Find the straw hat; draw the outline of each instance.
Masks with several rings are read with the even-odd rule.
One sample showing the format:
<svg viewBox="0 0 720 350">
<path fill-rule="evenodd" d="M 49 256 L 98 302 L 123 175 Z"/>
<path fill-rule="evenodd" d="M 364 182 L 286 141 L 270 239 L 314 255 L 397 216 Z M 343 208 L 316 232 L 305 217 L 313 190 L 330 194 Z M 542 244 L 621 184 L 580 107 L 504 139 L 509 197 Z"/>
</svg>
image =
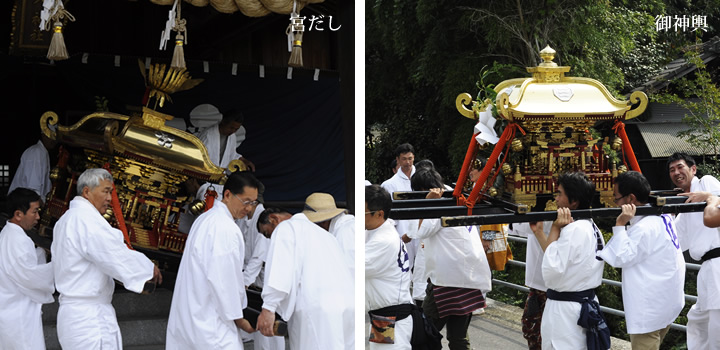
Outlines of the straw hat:
<svg viewBox="0 0 720 350">
<path fill-rule="evenodd" d="M 325 193 L 314 193 L 306 198 L 304 209 L 302 212 L 311 221 L 315 223 L 321 222 L 329 220 L 338 215 L 348 211 L 345 209 L 341 209 L 336 207 L 334 199 L 332 195 Z"/>
</svg>

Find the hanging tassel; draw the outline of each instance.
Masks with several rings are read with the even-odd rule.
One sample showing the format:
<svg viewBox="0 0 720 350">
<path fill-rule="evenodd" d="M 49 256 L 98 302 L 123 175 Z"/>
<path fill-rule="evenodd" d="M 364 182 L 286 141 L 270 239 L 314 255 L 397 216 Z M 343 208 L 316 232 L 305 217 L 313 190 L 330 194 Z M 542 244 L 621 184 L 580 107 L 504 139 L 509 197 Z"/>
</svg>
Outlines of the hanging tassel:
<svg viewBox="0 0 720 350">
<path fill-rule="evenodd" d="M 48 59 L 57 61 L 60 60 L 65 60 L 69 58 L 68 52 L 64 41 L 63 32 L 63 25 L 62 20 L 66 19 L 70 21 L 75 21 L 75 18 L 65 9 L 61 0 L 45 0 L 43 3 L 43 9 L 40 15 L 41 19 L 40 30 L 53 30 L 53 33 L 47 56 Z"/>
<path fill-rule="evenodd" d="M 56 61 L 69 59 L 68 51 L 67 51 L 62 32 L 63 25 L 59 20 L 54 23 L 54 33 L 52 37 L 47 56 L 48 59 Z"/>
<path fill-rule="evenodd" d="M 288 27 L 287 33 L 292 45 L 291 48 L 291 53 L 288 65 L 292 67 L 303 67 L 302 50 L 302 44 L 304 28 L 303 20 L 296 11 L 296 0 L 293 5 L 293 12 L 291 13 L 290 24 Z"/>
<path fill-rule="evenodd" d="M 175 47 L 171 63 L 171 67 L 180 68 L 186 68 L 186 63 L 185 63 L 183 46 L 184 42 L 184 37 L 180 33 L 176 35 Z"/>
<path fill-rule="evenodd" d="M 219 196 L 215 190 L 214 186 L 211 185 L 206 191 L 205 196 L 205 206 L 204 211 L 207 211 L 213 207 L 215 199 Z"/>
</svg>

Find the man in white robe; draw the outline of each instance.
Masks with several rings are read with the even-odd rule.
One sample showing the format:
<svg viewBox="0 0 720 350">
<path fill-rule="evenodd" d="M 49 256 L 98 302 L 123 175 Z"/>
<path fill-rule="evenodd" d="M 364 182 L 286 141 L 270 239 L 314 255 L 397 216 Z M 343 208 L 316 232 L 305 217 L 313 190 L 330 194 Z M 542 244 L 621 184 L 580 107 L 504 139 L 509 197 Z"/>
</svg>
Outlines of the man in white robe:
<svg viewBox="0 0 720 350">
<path fill-rule="evenodd" d="M 44 202 L 48 193 L 50 192 L 52 185 L 49 177 L 51 168 L 50 163 L 49 150 L 53 150 L 57 142 L 42 134 L 40 140 L 35 144 L 27 148 L 23 153 L 17 170 L 9 187 L 8 194 L 18 187 L 28 188 L 33 190 L 40 195 L 42 201 Z"/>
<path fill-rule="evenodd" d="M 542 273 L 547 289 L 547 299 L 543 313 L 541 324 L 542 349 L 587 349 L 586 329 L 578 325 L 582 304 L 578 302 L 553 299 L 552 292 L 569 293 L 592 290 L 601 284 L 604 263 L 596 257 L 596 252 L 604 246 L 604 239 L 592 220 L 583 220 L 573 221 L 570 213 L 571 209 L 589 209 L 595 190 L 594 184 L 582 173 L 567 173 L 559 176 L 556 200 L 558 208 L 558 218 L 553 222 L 549 235 L 546 237 L 543 231 L 543 224 L 533 225 L 533 232 L 544 251 L 542 266 Z"/>
<path fill-rule="evenodd" d="M 365 192 L 365 305 L 366 311 L 370 311 L 401 306 L 414 303 L 410 294 L 410 284 L 411 276 L 409 263 L 404 243 L 400 239 L 394 227 L 392 220 L 387 218 L 392 205 L 392 201 L 388 192 L 378 185 L 367 186 Z M 369 343 L 371 350 L 390 349 L 413 349 L 410 342 L 413 329 L 413 315 L 409 315 L 400 320 L 398 316 L 394 325 L 394 343 L 390 344 L 374 342 Z M 392 313 L 397 315 L 396 311 Z"/>
<path fill-rule="evenodd" d="M 614 267 L 622 269 L 622 293 L 627 329 L 633 349 L 659 349 L 663 339 L 670 327 L 685 305 L 684 295 L 685 263 L 672 217 L 667 214 L 661 215 L 635 216 L 636 207 L 647 205 L 648 197 L 651 190 L 650 184 L 640 172 L 628 171 L 616 177 L 613 191 L 615 203 L 622 207 L 622 213 L 617 217 L 612 237 L 605 248 L 597 253 L 604 261 Z M 631 225 L 626 229 L 627 224 Z"/>
<path fill-rule="evenodd" d="M 63 349 L 122 349 L 122 340 L 114 309 L 111 302 L 115 286 L 114 279 L 122 283 L 125 288 L 136 293 L 141 293 L 147 281 L 162 282 L 159 269 L 142 253 L 128 249 L 123 240 L 123 234 L 120 230 L 113 228 L 103 216 L 112 199 L 113 183 L 112 176 L 104 169 L 95 168 L 84 171 L 79 177 L 77 183 L 78 195 L 70 202 L 69 207 L 54 226 L 51 249 L 56 290 L 60 293 L 57 320 L 58 339 Z"/>
<path fill-rule="evenodd" d="M 223 187 L 222 200 L 216 201 L 211 209 L 199 216 L 194 222 L 189 234 L 181 261 L 175 285 L 168 323 L 166 342 L 166 349 L 225 349 L 242 350 L 243 344 L 239 336 L 238 327 L 249 333 L 254 331 L 249 322 L 244 319 L 243 310 L 247 305 L 247 300 L 243 276 L 244 243 L 242 233 L 234 220 L 242 218 L 257 204 L 258 189 L 261 185 L 253 175 L 247 172 L 235 172 L 229 176 Z"/>
<path fill-rule="evenodd" d="M 720 251 L 720 236 L 716 229 L 708 227 L 703 224 L 703 212 L 677 214 L 675 222 L 682 251 L 689 250 L 690 257 L 701 262 L 701 268 L 697 276 L 697 289 L 698 297 L 696 302 L 688 312 L 687 337 L 688 349 L 720 349 L 720 317 L 720 258 L 702 259 L 707 253 Z M 704 202 L 712 195 L 720 195 L 720 182 L 714 177 L 707 175 L 699 179 L 695 175 L 697 169 L 693 158 L 683 153 L 676 153 L 670 156 L 667 163 L 670 177 L 675 186 L 683 190 L 682 194 L 689 197 L 687 202 Z"/>
<path fill-rule="evenodd" d="M 354 308 L 354 285 L 337 240 L 328 232 L 308 220 L 304 214 L 300 213 L 293 215 L 275 208 L 267 208 L 259 218 L 258 225 L 260 232 L 271 238 L 265 273 L 265 277 L 262 295 L 263 309 L 258 319 L 257 329 L 267 336 L 272 336 L 276 311 L 288 324 L 288 335 L 291 349 L 325 350 L 354 349 L 354 327 L 355 323 Z"/>
<path fill-rule="evenodd" d="M 52 267 L 52 263 L 46 263 L 45 259 L 39 262 L 34 243 L 27 235 L 25 231 L 33 228 L 39 221 L 40 197 L 33 189 L 17 188 L 8 195 L 7 202 L 10 218 L 0 233 L 0 306 L 0 349 L 9 350 L 45 350 L 41 305 L 54 302 L 53 294 L 55 290 Z"/>
<path fill-rule="evenodd" d="M 258 288 L 262 289 L 263 285 L 264 271 L 264 267 L 267 257 L 268 248 L 270 241 L 259 232 L 257 226 L 257 222 L 260 215 L 265 209 L 263 204 L 259 203 L 246 216 L 238 221 L 244 236 L 245 241 L 245 257 L 243 275 L 246 288 Z M 285 340 L 284 336 L 265 336 L 258 332 L 249 333 L 241 331 L 243 338 L 252 339 L 254 349 L 259 350 L 285 350 Z M 262 193 L 258 195 L 259 201 Z"/>
<path fill-rule="evenodd" d="M 307 196 L 304 206 L 303 214 L 310 220 L 332 234 L 337 240 L 345 256 L 346 263 L 351 272 L 351 277 L 354 281 L 355 259 L 355 240 L 354 227 L 355 221 L 353 215 L 348 214 L 346 209 L 340 209 L 336 207 L 334 198 L 331 194 L 318 192 Z"/>
<path fill-rule="evenodd" d="M 414 161 L 414 147 L 408 143 L 405 143 L 398 146 L 395 150 L 396 162 L 398 168 L 394 175 L 389 179 L 383 182 L 381 186 L 389 192 L 392 198 L 394 192 L 405 192 L 412 191 L 410 179 L 416 173 L 416 167 L 413 165 Z M 411 224 L 417 224 L 417 220 L 398 220 L 394 222 L 400 237 L 415 229 Z M 413 267 L 416 254 L 420 244 L 421 243 L 417 240 L 406 243 L 411 264 Z"/>
<path fill-rule="evenodd" d="M 241 127 L 244 120 L 244 116 L 240 111 L 230 110 L 223 113 L 223 119 L 218 123 L 205 129 L 196 135 L 202 141 L 206 148 L 211 161 L 219 167 L 226 168 L 232 160 L 239 159 L 252 171 L 256 171 L 253 163 L 236 152 L 237 142 L 235 132 Z"/>
</svg>

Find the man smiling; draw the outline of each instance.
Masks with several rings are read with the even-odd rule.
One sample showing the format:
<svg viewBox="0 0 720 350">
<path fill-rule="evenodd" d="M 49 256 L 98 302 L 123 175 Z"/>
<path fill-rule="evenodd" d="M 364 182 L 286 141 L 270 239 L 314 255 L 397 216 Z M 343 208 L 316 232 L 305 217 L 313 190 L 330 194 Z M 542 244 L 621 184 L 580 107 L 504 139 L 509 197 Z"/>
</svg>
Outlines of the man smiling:
<svg viewBox="0 0 720 350">
<path fill-rule="evenodd" d="M 688 319 L 687 339 L 688 349 L 720 349 L 720 333 L 716 331 L 720 326 L 720 259 L 716 259 L 720 254 L 720 236 L 716 229 L 707 227 L 703 223 L 703 212 L 679 214 L 674 221 L 677 228 L 681 250 L 688 250 L 693 259 L 701 261 L 701 268 L 697 277 L 697 302 L 691 308 L 687 315 Z M 687 202 L 704 202 L 712 195 L 720 195 L 720 181 L 709 175 L 703 176 L 700 180 L 696 175 L 696 167 L 694 159 L 685 153 L 675 153 L 669 157 L 667 164 L 670 177 L 675 186 L 683 190 L 682 196 L 688 196 Z"/>
</svg>

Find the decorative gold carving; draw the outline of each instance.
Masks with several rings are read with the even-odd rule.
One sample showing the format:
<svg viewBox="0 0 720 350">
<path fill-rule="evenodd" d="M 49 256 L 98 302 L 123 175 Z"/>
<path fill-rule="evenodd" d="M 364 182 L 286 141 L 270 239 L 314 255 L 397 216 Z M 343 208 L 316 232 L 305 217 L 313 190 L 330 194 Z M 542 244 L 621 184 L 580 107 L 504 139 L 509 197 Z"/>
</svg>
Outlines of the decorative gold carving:
<svg viewBox="0 0 720 350">
<path fill-rule="evenodd" d="M 467 118 L 475 120 L 476 118 L 475 113 L 471 110 L 464 106 L 473 104 L 472 96 L 467 93 L 462 93 L 457 96 L 456 101 L 456 107 L 458 111 L 462 115 Z"/>
</svg>

